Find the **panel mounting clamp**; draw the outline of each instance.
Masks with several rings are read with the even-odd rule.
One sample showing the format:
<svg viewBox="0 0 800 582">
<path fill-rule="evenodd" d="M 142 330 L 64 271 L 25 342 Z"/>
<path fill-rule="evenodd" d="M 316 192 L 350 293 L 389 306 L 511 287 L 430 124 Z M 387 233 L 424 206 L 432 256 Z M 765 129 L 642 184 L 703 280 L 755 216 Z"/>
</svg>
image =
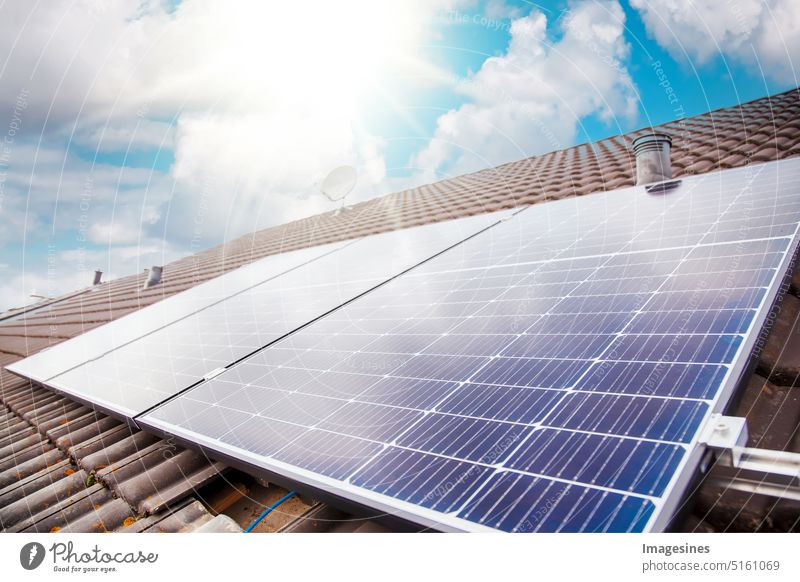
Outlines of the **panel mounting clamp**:
<svg viewBox="0 0 800 582">
<path fill-rule="evenodd" d="M 203 380 L 206 381 L 210 380 L 221 374 L 226 371 L 226 367 L 219 367 L 212 370 L 203 376 Z"/>
<path fill-rule="evenodd" d="M 737 469 L 748 470 L 775 475 L 781 475 L 800 479 L 800 454 L 786 451 L 746 447 L 748 436 L 746 419 L 740 417 L 726 416 L 719 414 L 713 414 L 700 437 L 700 444 L 718 453 L 718 463 Z"/>
</svg>

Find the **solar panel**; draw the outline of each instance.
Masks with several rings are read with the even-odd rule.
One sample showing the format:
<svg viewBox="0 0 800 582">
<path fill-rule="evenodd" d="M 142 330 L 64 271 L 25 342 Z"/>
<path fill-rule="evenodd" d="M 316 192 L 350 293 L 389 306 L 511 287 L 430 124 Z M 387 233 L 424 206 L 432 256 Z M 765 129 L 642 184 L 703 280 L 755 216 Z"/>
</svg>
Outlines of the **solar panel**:
<svg viewBox="0 0 800 582">
<path fill-rule="evenodd" d="M 743 372 L 798 244 L 800 161 L 788 160 L 684 179 L 678 187 L 657 195 L 633 188 L 533 206 L 346 305 L 136 419 L 144 427 L 198 445 L 232 463 L 342 499 L 440 530 L 567 531 L 663 531 L 676 509 L 704 451 L 697 437 L 712 413 L 723 410 Z"/>
<path fill-rule="evenodd" d="M 200 284 L 115 320 L 7 366 L 14 373 L 42 382 L 91 360 L 98 358 L 112 350 L 138 339 L 164 326 L 177 321 L 220 301 L 317 258 L 342 246 L 347 243 L 335 243 L 268 256 Z M 102 293 L 105 289 L 98 287 L 92 293 Z"/>
<path fill-rule="evenodd" d="M 183 317 L 64 372 L 43 380 L 47 386 L 91 403 L 107 411 L 127 417 L 140 413 L 317 317 L 497 221 L 503 213 L 468 218 L 386 233 L 358 240 Z M 124 320 L 116 327 L 124 327 Z"/>
</svg>

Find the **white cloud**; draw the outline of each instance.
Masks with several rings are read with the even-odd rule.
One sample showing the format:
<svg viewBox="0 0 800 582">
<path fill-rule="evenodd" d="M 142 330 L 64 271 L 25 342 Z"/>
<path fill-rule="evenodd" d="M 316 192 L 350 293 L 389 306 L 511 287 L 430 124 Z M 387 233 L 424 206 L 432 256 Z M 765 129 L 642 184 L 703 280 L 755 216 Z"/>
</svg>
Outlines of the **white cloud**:
<svg viewBox="0 0 800 582">
<path fill-rule="evenodd" d="M 311 113 L 301 118 L 278 113 L 257 113 L 246 115 L 222 115 L 184 116 L 178 124 L 176 132 L 176 157 L 172 174 L 175 180 L 176 193 L 170 204 L 170 214 L 167 218 L 170 238 L 178 240 L 195 231 L 199 223 L 205 233 L 223 233 L 228 238 L 268 226 L 331 209 L 331 205 L 319 192 L 319 183 L 331 169 L 344 164 L 357 166 L 359 175 L 359 190 L 349 196 L 348 201 L 356 200 L 385 178 L 381 141 L 369 135 L 357 135 L 347 118 L 321 119 Z"/>
<path fill-rule="evenodd" d="M 569 146 L 574 143 L 580 122 L 586 116 L 597 115 L 611 124 L 620 116 L 626 123 L 635 118 L 637 111 L 637 93 L 624 64 L 630 49 L 624 38 L 624 13 L 617 0 L 573 2 L 560 21 L 562 36 L 558 37 L 548 30 L 548 21 L 543 13 L 535 10 L 525 17 L 514 20 L 511 26 L 511 41 L 505 54 L 487 59 L 479 70 L 464 81 L 459 89 L 472 101 L 441 116 L 433 140 L 415 159 L 416 165 L 429 179 L 439 172 L 455 174 Z"/>
<path fill-rule="evenodd" d="M 82 235 L 86 238 L 91 227 L 124 220 L 137 225 L 152 224 L 160 209 L 171 197 L 171 181 L 167 175 L 147 169 L 97 164 L 78 158 L 71 150 L 55 145 L 40 146 L 28 140 L 13 145 L 8 168 L 4 173 L 2 205 L 0 209 L 3 225 L 0 231 L 0 244 L 16 243 L 23 244 L 27 240 L 36 241 L 48 236 L 61 239 L 64 233 L 75 233 L 76 238 Z"/>
<path fill-rule="evenodd" d="M 356 90 L 362 90 L 383 73 L 388 76 L 418 64 L 418 45 L 438 8 L 455 3 L 451 0 L 393 0 L 377 3 L 370 0 L 310 0 L 304 3 L 251 1 L 223 3 L 206 0 L 183 0 L 172 12 L 161 2 L 152 0 L 139 4 L 126 1 L 56 0 L 46 3 L 4 3 L 0 9 L 0 54 L 7 56 L 0 64 L 0 99 L 10 104 L 22 88 L 30 92 L 29 121 L 39 127 L 46 118 L 49 125 L 94 124 L 103 126 L 119 118 L 129 121 L 135 117 L 169 118 L 184 111 L 244 112 L 269 111 L 288 106 L 300 113 L 304 108 L 340 110 Z"/>
<path fill-rule="evenodd" d="M 800 61 L 800 3 L 795 0 L 706 0 L 702 2 L 681 2 L 673 0 L 631 0 L 631 4 L 640 12 L 649 33 L 678 59 L 690 58 L 702 65 L 719 56 L 731 58 L 756 70 L 763 70 L 766 75 L 779 81 L 797 85 L 795 69 Z"/>
<path fill-rule="evenodd" d="M 91 225 L 88 230 L 88 240 L 96 244 L 104 244 L 113 245 L 134 243 L 141 239 L 141 229 L 136 225 L 127 224 L 118 222 L 111 223 L 96 223 Z"/>
<path fill-rule="evenodd" d="M 518 6 L 510 5 L 503 0 L 488 0 L 485 7 L 484 12 L 487 19 L 498 19 L 517 18 L 521 15 L 522 9 Z"/>
</svg>

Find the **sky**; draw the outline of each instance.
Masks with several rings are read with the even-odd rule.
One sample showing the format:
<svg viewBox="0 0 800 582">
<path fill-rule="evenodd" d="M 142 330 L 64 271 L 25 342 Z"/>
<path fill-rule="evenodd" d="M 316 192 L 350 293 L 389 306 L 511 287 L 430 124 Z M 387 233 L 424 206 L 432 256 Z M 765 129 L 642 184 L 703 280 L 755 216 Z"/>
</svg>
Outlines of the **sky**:
<svg viewBox="0 0 800 582">
<path fill-rule="evenodd" d="M 798 87 L 796 62 L 800 62 L 800 3 L 795 0 L 563 0 L 539 3 L 503 0 L 357 0 L 282 2 L 11 0 L 0 3 L 0 312 L 90 285 L 95 268 L 108 280 L 165 263 L 259 229 L 339 207 L 320 192 L 325 175 L 342 164 L 356 168 L 357 182 L 346 204 L 534 155 L 743 102 Z"/>
</svg>

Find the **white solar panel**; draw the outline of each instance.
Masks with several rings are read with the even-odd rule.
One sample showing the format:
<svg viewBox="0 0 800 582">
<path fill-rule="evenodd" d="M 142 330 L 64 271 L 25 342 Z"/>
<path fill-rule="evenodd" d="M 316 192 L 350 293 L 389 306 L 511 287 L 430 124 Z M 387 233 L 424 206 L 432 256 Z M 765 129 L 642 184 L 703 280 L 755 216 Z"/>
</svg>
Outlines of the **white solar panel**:
<svg viewBox="0 0 800 582">
<path fill-rule="evenodd" d="M 268 256 L 164 299 L 127 315 L 9 365 L 7 369 L 19 375 L 42 382 L 87 362 L 101 357 L 109 352 L 225 299 L 335 250 L 347 243 L 336 243 Z M 168 278 L 171 274 L 167 272 L 164 285 L 173 284 Z M 98 288 L 93 292 L 102 293 L 104 288 Z"/>
</svg>

